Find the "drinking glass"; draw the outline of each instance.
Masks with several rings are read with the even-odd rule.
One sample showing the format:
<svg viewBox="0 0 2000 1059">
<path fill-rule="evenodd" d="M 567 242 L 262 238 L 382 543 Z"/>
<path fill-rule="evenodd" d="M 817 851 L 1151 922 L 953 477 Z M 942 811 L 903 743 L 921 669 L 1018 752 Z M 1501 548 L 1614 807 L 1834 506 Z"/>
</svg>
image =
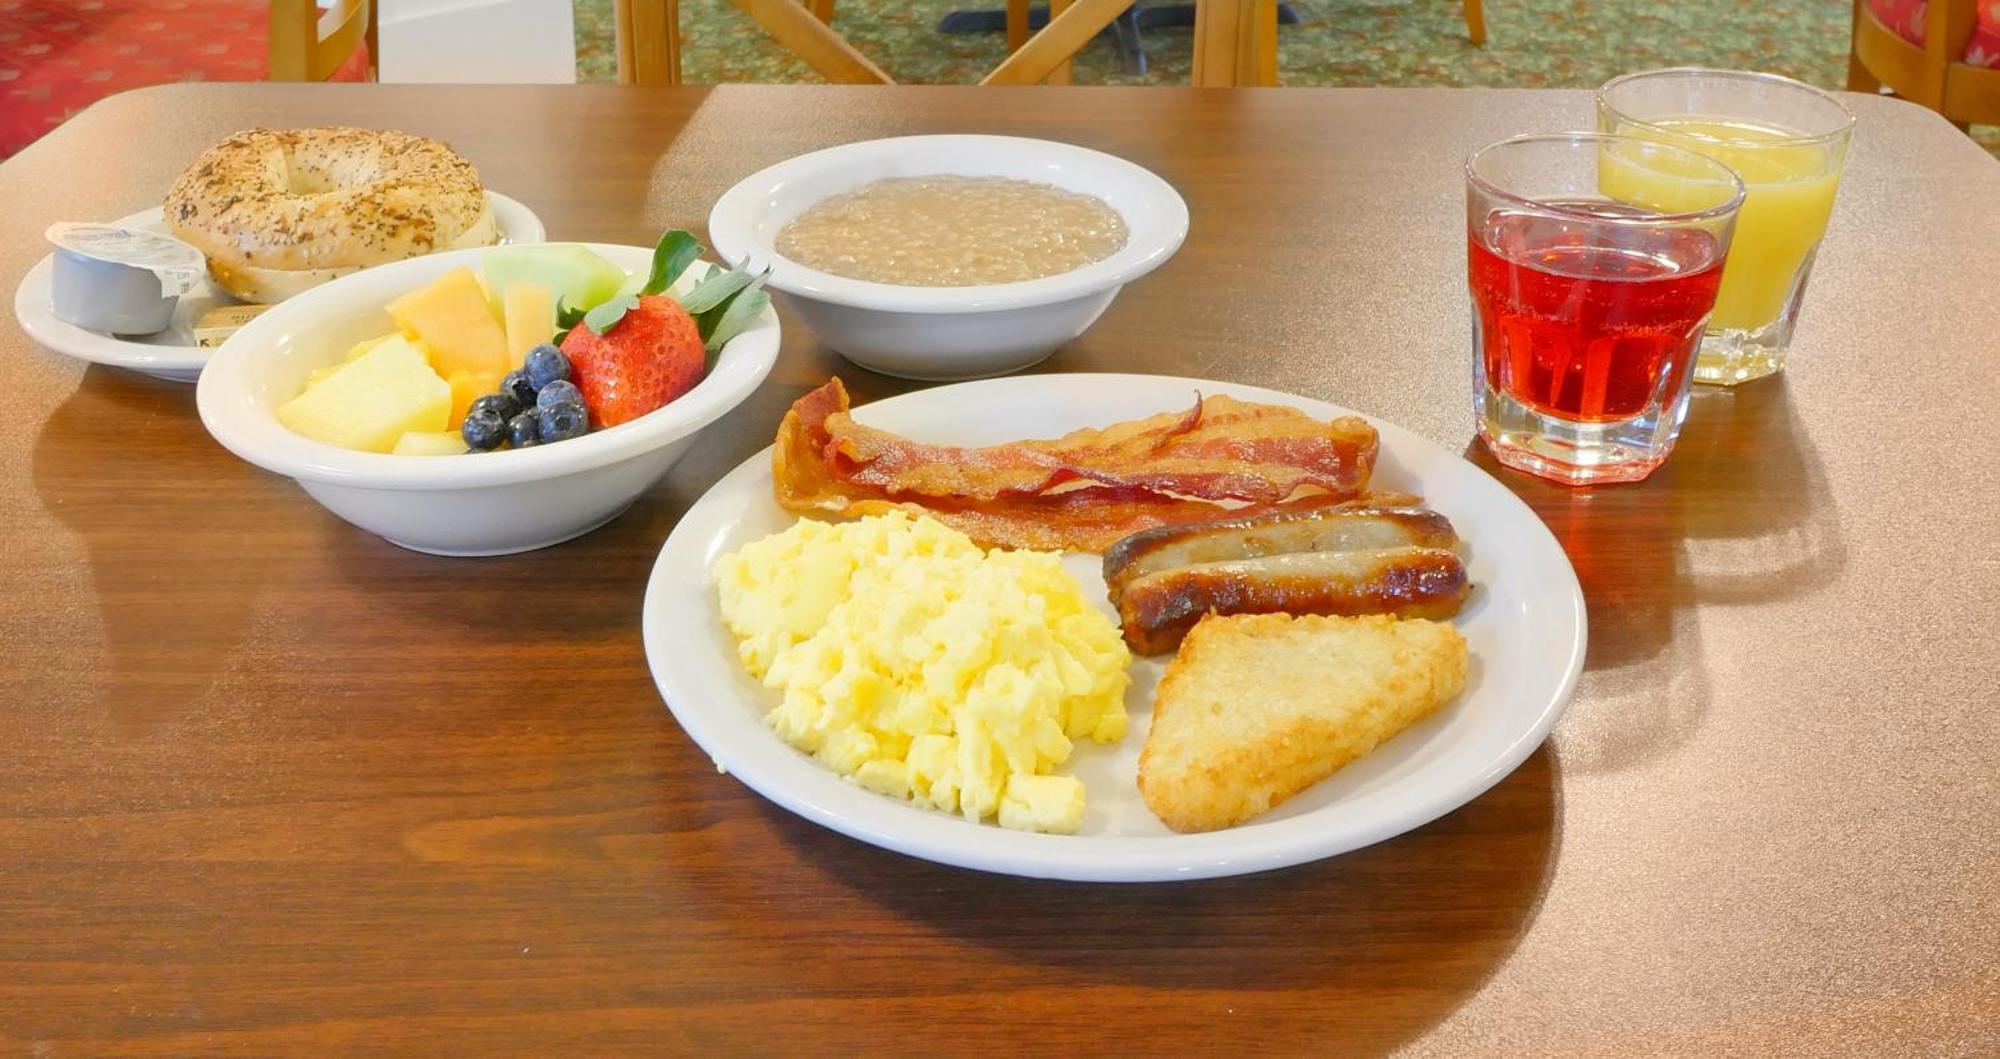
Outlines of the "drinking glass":
<svg viewBox="0 0 2000 1059">
<path fill-rule="evenodd" d="M 1474 322 L 1475 406 L 1480 437 L 1502 464 L 1568 485 L 1642 480 L 1667 459 L 1684 420 L 1694 356 L 1720 287 L 1733 224 L 1744 197 L 1743 185 L 1726 166 L 1707 156 L 1653 140 L 1598 132 L 1518 136 L 1473 153 L 1466 164 L 1469 280 Z M 1670 209 L 1605 193 L 1635 180 L 1671 188 L 1677 207 Z"/>
<path fill-rule="evenodd" d="M 1833 95 L 1800 82 L 1771 74 L 1676 67 L 1632 74 L 1608 81 L 1596 94 L 1600 130 L 1662 140 L 1713 156 L 1733 168 L 1747 188 L 1721 288 L 1695 368 L 1696 382 L 1732 385 L 1774 373 L 1784 366 L 1812 265 L 1827 225 L 1851 137 L 1854 117 Z M 1642 173 L 1640 182 L 1606 192 L 1629 201 L 1649 201 L 1663 208 L 1681 208 L 1673 186 L 1651 186 Z"/>
</svg>

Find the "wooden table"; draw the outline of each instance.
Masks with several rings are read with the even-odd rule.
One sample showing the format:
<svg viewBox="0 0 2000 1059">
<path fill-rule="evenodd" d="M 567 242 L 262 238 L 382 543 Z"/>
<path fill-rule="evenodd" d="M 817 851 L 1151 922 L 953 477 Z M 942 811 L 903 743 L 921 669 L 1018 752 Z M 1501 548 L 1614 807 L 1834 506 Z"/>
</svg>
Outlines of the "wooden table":
<svg viewBox="0 0 2000 1059">
<path fill-rule="evenodd" d="M 1483 798 L 1416 833 L 1329 861 L 1235 881 L 1130 888 L 1030 882 L 942 868 L 866 847 L 776 810 L 712 767 L 663 710 L 639 647 L 639 602 L 654 553 L 679 513 L 722 473 L 766 444 L 787 403 L 837 371 L 867 400 L 907 387 L 847 366 L 793 325 L 772 379 L 627 515 L 584 540 L 513 558 L 461 562 L 406 553 L 334 520 L 295 488 L 230 457 L 200 430 L 191 389 L 53 356 L 0 323 L 8 398 L 0 432 L 0 1042 L 40 1056 L 137 1053 L 836 1051 L 1024 1050 L 1500 1053 L 1975 1054 L 1996 1047 L 1996 803 L 2000 475 L 1992 424 L 1999 401 L 2000 167 L 1929 112 L 1855 96 L 1861 126 L 1788 374 L 1732 391 L 1699 391 L 1679 452 L 1649 483 L 1577 493 L 1500 473 L 1547 520 L 1576 562 L 1591 608 L 1589 671 L 1551 741 Z M 1089 89 L 911 89 L 178 86 L 114 97 L 0 167 L 0 270 L 9 288 L 41 253 L 44 225 L 145 208 L 198 149 L 242 125 L 350 122 L 445 136 L 564 238 L 639 243 L 674 225 L 698 228 L 721 190 L 766 163 L 848 139 L 947 130 L 1052 135 L 1129 156 L 1180 187 L 1194 215 L 1188 244 L 1045 370 L 1136 370 L 1226 378 L 1332 399 L 1388 418 L 1493 465 L 1471 445 L 1460 161 L 1504 133 L 1586 125 L 1584 92 Z"/>
</svg>

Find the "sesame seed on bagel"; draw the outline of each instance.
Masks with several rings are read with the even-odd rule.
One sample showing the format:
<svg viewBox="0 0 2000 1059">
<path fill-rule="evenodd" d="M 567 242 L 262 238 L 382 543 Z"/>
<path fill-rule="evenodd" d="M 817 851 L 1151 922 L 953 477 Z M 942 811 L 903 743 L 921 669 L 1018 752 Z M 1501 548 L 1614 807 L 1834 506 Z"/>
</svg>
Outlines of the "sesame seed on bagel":
<svg viewBox="0 0 2000 1059">
<path fill-rule="evenodd" d="M 494 244 L 501 235 L 476 171 L 471 163 L 439 141 L 398 132 L 336 127 L 293 130 L 252 129 L 240 132 L 205 150 L 170 188 L 163 207 L 172 233 L 204 252 L 214 279 L 233 296 L 249 302 L 273 303 L 351 271 L 443 250 Z"/>
</svg>

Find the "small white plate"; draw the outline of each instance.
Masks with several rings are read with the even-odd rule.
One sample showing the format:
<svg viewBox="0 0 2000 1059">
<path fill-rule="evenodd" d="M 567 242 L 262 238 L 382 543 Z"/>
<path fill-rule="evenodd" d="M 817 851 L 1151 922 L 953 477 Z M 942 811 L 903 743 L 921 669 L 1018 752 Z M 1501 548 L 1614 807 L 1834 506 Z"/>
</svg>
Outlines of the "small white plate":
<svg viewBox="0 0 2000 1059">
<path fill-rule="evenodd" d="M 651 670 L 677 722 L 722 768 L 765 797 L 814 822 L 875 845 L 942 863 L 1025 876 L 1097 881 L 1163 881 L 1233 875 L 1293 865 L 1363 847 L 1422 825 L 1475 798 L 1513 770 L 1544 740 L 1567 702 L 1582 667 L 1586 641 L 1586 609 L 1575 574 L 1560 546 L 1532 510 L 1487 474 L 1452 453 L 1397 426 L 1371 419 L 1382 435 L 1375 486 L 1421 494 L 1466 540 L 1474 596 L 1457 620 L 1473 655 L 1468 686 L 1456 700 L 1334 776 L 1242 827 L 1207 834 L 1175 835 L 1148 812 L 1136 788 L 1136 762 L 1149 726 L 1152 694 L 1165 660 L 1135 659 L 1127 705 L 1133 721 L 1123 742 L 1108 748 L 1080 741 L 1067 768 L 1087 785 L 1087 809 L 1080 835 L 1024 834 L 917 807 L 853 786 L 781 740 L 762 721 L 777 696 L 747 676 L 721 619 L 710 570 L 719 556 L 795 521 L 773 501 L 769 448 L 725 476 L 682 517 L 657 558 L 644 603 L 644 642 Z M 1016 377 L 930 389 L 859 407 L 858 421 L 924 441 L 968 445 L 1047 437 L 1187 406 L 1197 392 L 1292 405 L 1322 419 L 1354 413 L 1327 403 L 1248 386 L 1161 376 L 1078 374 Z M 1109 614 L 1097 555 L 1072 554 L 1064 563 Z"/>
<path fill-rule="evenodd" d="M 168 380 L 193 384 L 215 349 L 199 347 L 192 335 L 192 325 L 211 307 L 238 303 L 210 282 L 179 299 L 172 325 L 157 334 L 142 336 L 118 336 L 87 330 L 57 318 L 53 313 L 51 287 L 54 256 L 45 254 L 26 274 L 17 289 L 14 305 L 17 320 L 32 339 L 51 350 L 87 361 L 134 370 Z M 489 190 L 488 195 L 504 243 L 543 243 L 546 229 L 536 215 L 521 202 Z M 112 224 L 163 233 L 167 232 L 162 210 L 157 207 L 120 218 Z"/>
</svg>

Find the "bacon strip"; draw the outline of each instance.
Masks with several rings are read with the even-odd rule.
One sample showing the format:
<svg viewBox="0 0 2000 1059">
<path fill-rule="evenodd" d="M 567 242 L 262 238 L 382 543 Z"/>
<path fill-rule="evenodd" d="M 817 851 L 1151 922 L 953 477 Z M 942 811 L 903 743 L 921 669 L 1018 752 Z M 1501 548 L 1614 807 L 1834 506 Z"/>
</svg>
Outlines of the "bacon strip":
<svg viewBox="0 0 2000 1059">
<path fill-rule="evenodd" d="M 1186 413 L 1165 413 L 1100 429 L 1080 430 L 1051 441 L 1023 441 L 976 449 L 919 443 L 855 423 L 843 410 L 824 420 L 837 473 L 847 481 L 879 488 L 890 494 L 989 500 L 1012 494 L 1038 494 L 1077 479 L 1104 485 L 1132 486 L 1205 499 L 1276 503 L 1309 486 L 1350 497 L 1364 486 L 1376 456 L 1376 433 L 1364 420 L 1349 417 L 1323 423 L 1291 407 L 1255 404 L 1219 395 L 1199 400 Z"/>
<path fill-rule="evenodd" d="M 988 546 L 1099 551 L 1137 530 L 1275 509 L 1277 505 L 1340 503 L 1364 492 L 1376 456 L 1376 432 L 1358 417 L 1322 422 L 1291 408 L 1209 396 L 1187 410 L 1072 433 L 1058 439 L 969 448 L 924 444 L 852 422 L 845 388 L 837 378 L 797 400 L 779 428 L 773 467 L 777 501 L 789 510 L 861 516 L 899 507 L 930 514 Z"/>
</svg>

